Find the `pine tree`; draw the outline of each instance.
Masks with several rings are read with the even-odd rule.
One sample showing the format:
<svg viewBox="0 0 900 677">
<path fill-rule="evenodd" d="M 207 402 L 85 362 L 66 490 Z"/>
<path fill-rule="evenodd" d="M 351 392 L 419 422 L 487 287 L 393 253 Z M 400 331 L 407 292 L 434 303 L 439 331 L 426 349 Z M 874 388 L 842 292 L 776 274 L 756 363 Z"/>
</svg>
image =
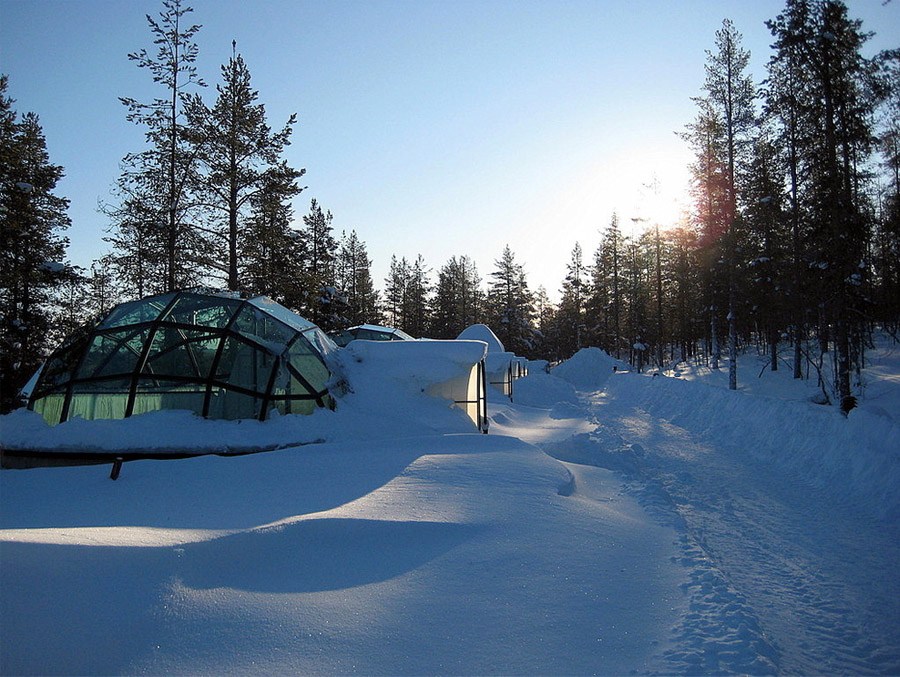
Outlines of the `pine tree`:
<svg viewBox="0 0 900 677">
<path fill-rule="evenodd" d="M 431 333 L 433 338 L 444 339 L 455 339 L 466 327 L 481 322 L 483 301 L 483 293 L 480 288 L 481 280 L 474 262 L 467 256 L 453 256 L 439 271 L 435 294 Z"/>
<path fill-rule="evenodd" d="M 411 273 L 409 264 L 404 256 L 398 261 L 396 255 L 393 255 L 390 262 L 389 275 L 385 280 L 383 312 L 389 326 L 399 328 L 403 323 L 403 301 L 406 295 L 406 289 L 410 282 Z"/>
<path fill-rule="evenodd" d="M 241 243 L 240 256 L 242 286 L 252 293 L 265 295 L 290 308 L 304 312 L 306 298 L 297 281 L 304 279 L 303 263 L 306 256 L 305 242 L 300 232 L 292 228 L 293 211 L 289 198 L 293 193 L 293 183 L 283 183 L 277 176 L 269 175 L 264 189 L 250 198 L 251 211 Z"/>
<path fill-rule="evenodd" d="M 592 320 L 599 345 L 611 355 L 615 355 L 617 359 L 621 359 L 621 348 L 623 341 L 621 322 L 621 258 L 624 246 L 624 239 L 619 226 L 618 215 L 614 212 L 603 238 L 595 253 L 591 279 L 592 285 L 590 298 L 588 303 L 591 310 Z"/>
<path fill-rule="evenodd" d="M 401 301 L 402 323 L 398 326 L 411 335 L 417 337 L 425 336 L 431 323 L 430 305 L 431 285 L 429 278 L 430 272 L 422 255 L 418 255 L 412 265 L 407 268 L 408 275 Z"/>
<path fill-rule="evenodd" d="M 629 362 L 640 372 L 643 368 L 647 346 L 646 342 L 648 323 L 648 310 L 650 296 L 653 242 L 645 231 L 640 238 L 629 238 L 626 243 L 622 274 L 626 286 L 625 295 L 625 309 L 626 326 L 625 333 L 629 338 Z"/>
<path fill-rule="evenodd" d="M 785 278 L 789 278 L 789 241 L 783 198 L 784 175 L 781 169 L 777 150 L 765 131 L 761 131 L 754 143 L 750 163 L 744 178 L 744 198 L 746 204 L 741 221 L 747 232 L 747 264 L 749 268 L 748 291 L 753 315 L 768 346 L 770 369 L 775 372 L 778 368 L 778 346 L 782 329 L 786 327 L 787 316 Z"/>
<path fill-rule="evenodd" d="M 152 160 L 152 153 L 129 155 L 130 165 L 117 180 L 115 191 L 118 201 L 101 205 L 101 209 L 110 220 L 109 235 L 103 238 L 113 247 L 109 257 L 109 264 L 125 297 L 137 298 L 165 292 L 168 287 L 166 210 L 161 207 L 160 197 L 164 194 L 164 175 L 154 163 L 141 167 L 140 163 Z M 197 279 L 186 267 L 180 265 L 177 280 L 180 285 L 188 286 Z"/>
<path fill-rule="evenodd" d="M 701 267 L 698 256 L 700 250 L 697 231 L 688 225 L 683 225 L 671 232 L 670 263 L 673 291 L 673 317 L 671 331 L 679 348 L 679 358 L 683 361 L 697 354 L 696 338 L 703 335 L 704 316 L 703 299 L 701 279 Z"/>
<path fill-rule="evenodd" d="M 304 227 L 301 234 L 304 244 L 305 258 L 302 278 L 299 282 L 301 293 L 301 313 L 307 317 L 314 323 L 326 329 L 333 329 L 329 324 L 335 322 L 339 314 L 336 307 L 342 304 L 342 297 L 334 285 L 334 267 L 337 250 L 337 244 L 333 236 L 332 215 L 330 211 L 324 212 L 316 200 L 312 198 L 309 213 L 303 217 Z"/>
<path fill-rule="evenodd" d="M 139 184 L 125 191 L 124 199 L 134 196 L 141 204 L 124 204 L 126 228 L 135 224 L 135 215 L 150 212 L 152 222 L 162 227 L 163 233 L 153 233 L 164 247 L 160 255 L 164 263 L 165 287 L 169 291 L 190 283 L 195 276 L 194 268 L 198 254 L 191 253 L 189 207 L 187 196 L 191 188 L 194 159 L 186 143 L 185 127 L 181 121 L 185 89 L 190 86 L 204 86 L 202 79 L 198 77 L 195 66 L 198 50 L 194 37 L 200 28 L 199 24 L 185 27 L 185 18 L 193 9 L 182 5 L 181 0 L 163 0 L 163 9 L 158 20 L 147 14 L 147 21 L 158 49 L 154 56 L 144 49 L 128 55 L 129 59 L 150 72 L 153 82 L 165 88 L 166 96 L 145 104 L 127 96 L 120 99 L 128 110 L 127 120 L 146 126 L 147 151 L 127 155 L 123 163 L 129 176 L 125 184 Z M 142 242 L 147 243 L 146 232 L 141 233 Z"/>
<path fill-rule="evenodd" d="M 535 338 L 536 342 L 533 359 L 544 359 L 550 361 L 555 361 L 559 359 L 558 341 L 555 332 L 555 322 L 556 308 L 551 302 L 544 286 L 539 284 L 534 296 L 535 318 Z"/>
<path fill-rule="evenodd" d="M 346 293 L 348 301 L 348 327 L 366 323 L 379 324 L 381 320 L 378 308 L 378 296 L 371 277 L 371 263 L 365 245 L 353 230 L 349 235 L 343 234 L 338 247 L 336 285 Z"/>
<path fill-rule="evenodd" d="M 281 156 L 290 139 L 296 116 L 292 115 L 280 131 L 274 133 L 267 124 L 265 106 L 257 102 L 259 93 L 251 87 L 250 73 L 241 55 L 235 53 L 226 65 L 221 66 L 222 83 L 217 86 L 218 97 L 213 108 L 208 108 L 197 94 L 186 98 L 185 110 L 190 139 L 201 176 L 194 184 L 208 221 L 207 233 L 212 239 L 210 267 L 225 277 L 228 289 L 237 290 L 241 287 L 239 257 L 246 238 L 247 222 L 252 201 L 273 184 L 279 185 L 281 198 L 287 201 L 302 191 L 295 183 L 306 171 L 290 168 Z"/>
<path fill-rule="evenodd" d="M 53 193 L 63 174 L 63 168 L 50 162 L 43 131 L 36 114 L 26 113 L 19 119 L 12 107 L 14 102 L 6 94 L 8 83 L 6 76 L 0 76 L 0 413 L 5 413 L 16 406 L 18 393 L 37 368 L 50 346 L 54 293 L 73 277 L 73 269 L 64 261 L 68 242 L 60 232 L 69 227 L 68 200 Z"/>
<path fill-rule="evenodd" d="M 722 246 L 728 227 L 727 176 L 721 119 L 707 98 L 697 98 L 698 113 L 694 122 L 689 125 L 682 137 L 689 142 L 696 157 L 689 167 L 692 179 L 691 191 L 694 209 L 692 220 L 699 234 L 697 244 L 700 251 L 699 262 L 702 268 L 704 306 L 709 316 L 708 351 L 713 369 L 719 369 L 719 314 L 721 306 L 721 263 L 724 259 Z"/>
<path fill-rule="evenodd" d="M 589 272 L 583 261 L 583 253 L 580 243 L 576 242 L 573 248 L 570 260 L 567 266 L 567 274 L 562 283 L 561 298 L 556 317 L 556 323 L 561 353 L 565 356 L 570 356 L 583 347 L 583 336 L 586 328 L 585 321 L 584 308 L 588 290 Z"/>
<path fill-rule="evenodd" d="M 874 240 L 874 255 L 876 271 L 878 275 L 880 318 L 885 325 L 896 330 L 900 324 L 900 50 L 886 56 L 882 74 L 885 99 L 881 117 L 880 149 L 882 158 L 882 165 L 886 173 L 884 193 L 881 204 L 880 215 Z"/>
<path fill-rule="evenodd" d="M 789 294 L 791 335 L 793 347 L 793 378 L 802 378 L 801 359 L 801 345 L 806 332 L 806 313 L 808 305 L 804 291 L 805 266 L 802 248 L 804 211 L 801 207 L 801 156 L 807 143 L 810 130 L 804 121 L 804 108 L 808 95 L 801 65 L 799 45 L 809 3 L 797 3 L 794 10 L 780 17 L 766 24 L 773 34 L 783 34 L 775 46 L 776 51 L 767 66 L 769 76 L 764 89 L 766 116 L 776 123 L 777 142 L 781 149 L 781 163 L 788 182 L 788 215 L 790 227 L 791 269 Z"/>
<path fill-rule="evenodd" d="M 852 353 L 851 336 L 858 331 L 863 308 L 863 288 L 866 283 L 866 256 L 872 225 L 867 198 L 863 190 L 865 164 L 874 149 L 873 114 L 882 93 L 874 89 L 877 61 L 862 57 L 862 47 L 870 35 L 862 31 L 861 22 L 849 18 L 845 4 L 832 0 L 811 3 L 806 0 L 788 0 L 786 10 L 768 25 L 776 40 L 773 62 L 783 70 L 795 64 L 793 91 L 804 95 L 795 110 L 781 114 L 781 119 L 796 114 L 796 129 L 809 132 L 799 136 L 796 161 L 801 174 L 808 177 L 797 190 L 809 223 L 806 237 L 808 257 L 817 277 L 812 280 L 820 293 L 817 305 L 823 314 L 819 335 L 822 342 L 827 340 L 826 326 L 832 328 L 836 359 L 835 391 L 844 412 L 855 406 L 851 386 Z M 773 103 L 784 105 L 787 100 L 783 95 Z"/>
<path fill-rule="evenodd" d="M 727 281 L 729 356 L 729 389 L 737 389 L 737 339 L 736 254 L 737 242 L 735 224 L 738 214 L 738 186 L 737 179 L 738 165 L 742 160 L 755 122 L 754 101 L 755 95 L 751 77 L 746 71 L 749 61 L 750 53 L 741 47 L 741 36 L 730 20 L 725 20 L 722 27 L 716 34 L 716 52 L 707 52 L 705 88 L 709 105 L 717 113 L 722 125 L 725 167 L 724 197 L 725 219 L 725 260 Z"/>
<path fill-rule="evenodd" d="M 489 286 L 486 301 L 486 311 L 489 325 L 508 351 L 527 356 L 534 353 L 536 342 L 532 321 L 534 313 L 534 303 L 528 287 L 523 267 L 515 261 L 515 257 L 508 244 L 501 253 L 501 258 L 495 261 L 496 268 L 490 275 L 492 281 Z"/>
</svg>

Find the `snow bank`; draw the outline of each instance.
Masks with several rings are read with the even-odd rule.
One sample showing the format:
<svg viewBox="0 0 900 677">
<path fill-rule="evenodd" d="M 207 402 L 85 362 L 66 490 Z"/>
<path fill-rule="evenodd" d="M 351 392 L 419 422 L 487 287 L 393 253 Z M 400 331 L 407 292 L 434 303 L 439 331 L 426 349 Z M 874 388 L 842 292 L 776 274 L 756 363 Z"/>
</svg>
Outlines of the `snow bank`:
<svg viewBox="0 0 900 677">
<path fill-rule="evenodd" d="M 396 434 L 412 429 L 436 432 L 471 432 L 474 424 L 463 411 L 454 406 L 453 400 L 430 395 L 440 391 L 441 384 L 466 381 L 473 367 L 485 357 L 486 345 L 480 341 L 362 341 L 356 340 L 333 355 L 334 370 L 345 377 L 348 392 L 339 398 L 338 408 L 356 420 L 350 423 L 352 430 L 366 436 L 382 430 Z"/>
<path fill-rule="evenodd" d="M 540 372 L 531 373 L 515 382 L 515 403 L 533 407 L 550 408 L 559 403 L 577 404 L 579 400 L 577 393 L 571 383 L 556 376 Z"/>
<path fill-rule="evenodd" d="M 101 419 L 88 421 L 76 418 L 51 427 L 41 415 L 26 409 L 20 409 L 0 418 L 0 448 L 11 450 L 49 450 L 75 453 L 117 451 L 141 452 L 234 453 L 297 445 L 320 441 L 332 427 L 334 414 L 327 410 L 319 410 L 308 416 L 295 415 L 285 416 L 273 415 L 268 421 L 244 420 L 206 420 L 188 411 L 154 411 L 119 420 Z"/>
<path fill-rule="evenodd" d="M 768 463 L 782 467 L 801 481 L 805 481 L 882 519 L 898 519 L 900 515 L 900 427 L 892 420 L 863 411 L 853 411 L 847 419 L 832 407 L 766 398 L 674 378 L 621 374 L 607 382 L 607 393 L 674 425 L 687 429 L 716 446 L 741 449 Z"/>
<path fill-rule="evenodd" d="M 551 374 L 570 383 L 578 390 L 587 392 L 601 389 L 615 369 L 628 369 L 627 365 L 613 358 L 599 348 L 591 347 L 582 349 L 569 359 L 552 369 Z"/>
</svg>

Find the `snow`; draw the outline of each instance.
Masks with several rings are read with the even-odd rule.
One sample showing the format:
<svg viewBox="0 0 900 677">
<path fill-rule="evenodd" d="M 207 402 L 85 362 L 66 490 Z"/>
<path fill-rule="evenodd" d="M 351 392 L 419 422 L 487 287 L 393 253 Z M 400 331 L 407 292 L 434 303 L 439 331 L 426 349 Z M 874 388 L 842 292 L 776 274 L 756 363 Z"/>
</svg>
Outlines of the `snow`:
<svg viewBox="0 0 900 677">
<path fill-rule="evenodd" d="M 182 446 L 316 443 L 245 456 L 126 462 L 117 481 L 109 480 L 109 465 L 0 471 L 1 674 L 686 674 L 895 674 L 900 672 L 900 581 L 894 572 L 900 553 L 900 349 L 885 341 L 869 357 L 858 408 L 845 417 L 835 408 L 811 403 L 815 383 L 793 381 L 787 368 L 772 373 L 751 355 L 739 359 L 739 391 L 727 390 L 727 371 L 684 363 L 663 374 L 636 374 L 597 349 L 587 349 L 547 373 L 536 370 L 516 382 L 515 402 L 492 394 L 490 435 L 479 434 L 461 412 L 421 391 L 484 353 L 484 343 L 465 341 L 436 355 L 425 342 L 355 343 L 333 354 L 348 387 L 335 410 L 262 422 L 213 422 L 170 411 L 117 422 L 71 422 L 49 429 L 24 411 L 0 418 L 0 442 L 40 438 L 48 444 L 146 447 L 155 435 Z"/>
<path fill-rule="evenodd" d="M 488 326 L 483 324 L 473 324 L 462 331 L 457 338 L 461 340 L 476 340 L 486 342 L 488 353 L 502 353 L 506 352 L 503 344 Z"/>
</svg>

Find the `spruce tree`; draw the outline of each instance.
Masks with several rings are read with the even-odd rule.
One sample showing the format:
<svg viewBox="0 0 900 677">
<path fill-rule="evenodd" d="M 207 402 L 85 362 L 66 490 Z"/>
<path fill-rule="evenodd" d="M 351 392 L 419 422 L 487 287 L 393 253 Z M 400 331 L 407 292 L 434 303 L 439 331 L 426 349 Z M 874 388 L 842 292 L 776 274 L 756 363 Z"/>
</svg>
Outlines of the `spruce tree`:
<svg viewBox="0 0 900 677">
<path fill-rule="evenodd" d="M 876 82 L 877 62 L 862 55 L 862 47 L 870 36 L 862 30 L 861 22 L 849 18 L 845 4 L 832 0 L 811 3 L 805 0 L 788 0 L 785 11 L 768 25 L 775 39 L 773 63 L 783 68 L 796 63 L 794 91 L 804 94 L 796 109 L 797 128 L 809 132 L 800 137 L 797 161 L 801 175 L 808 177 L 798 189 L 807 220 L 806 251 L 819 295 L 816 306 L 822 313 L 819 336 L 824 343 L 829 337 L 825 327 L 830 328 L 836 355 L 834 392 L 845 412 L 854 406 L 851 383 L 853 333 L 859 333 L 859 320 L 863 315 L 867 277 L 867 250 L 872 228 L 871 213 L 863 187 L 867 160 L 874 150 L 873 115 L 882 93 L 871 85 Z M 784 96 L 773 103 L 784 105 Z"/>
<path fill-rule="evenodd" d="M 0 75 L 0 413 L 5 413 L 19 404 L 18 393 L 32 375 L 51 346 L 48 342 L 57 334 L 52 329 L 55 296 L 67 284 L 74 284 L 73 270 L 65 260 L 68 242 L 61 232 L 71 224 L 67 212 L 68 200 L 53 193 L 63 174 L 63 168 L 50 162 L 45 139 L 38 117 L 32 113 L 26 113 L 20 119 L 12 107 L 14 102 L 6 95 L 8 79 Z"/>
<path fill-rule="evenodd" d="M 385 280 L 385 285 L 383 305 L 383 314 L 389 326 L 399 329 L 404 322 L 403 313 L 403 302 L 406 295 L 406 290 L 410 282 L 411 273 L 409 264 L 405 256 L 398 261 L 396 255 L 392 255 L 388 276 Z"/>
<path fill-rule="evenodd" d="M 435 294 L 431 334 L 434 339 L 455 339 L 464 329 L 473 324 L 481 322 L 483 309 L 483 293 L 480 287 L 481 280 L 474 262 L 467 255 L 457 257 L 453 256 L 439 271 Z"/>
<path fill-rule="evenodd" d="M 347 321 L 349 327 L 366 323 L 379 324 L 381 320 L 378 308 L 378 296 L 371 277 L 371 264 L 365 244 L 359 239 L 355 230 L 348 235 L 343 233 L 338 248 L 335 285 L 346 293 L 348 301 Z"/>
<path fill-rule="evenodd" d="M 190 139 L 200 175 L 194 186 L 198 201 L 203 206 L 206 225 L 205 230 L 211 241 L 209 266 L 224 279 L 228 289 L 237 290 L 241 288 L 239 257 L 246 241 L 249 216 L 253 200 L 274 184 L 278 184 L 281 200 L 289 200 L 301 192 L 296 182 L 306 171 L 292 169 L 281 157 L 289 142 L 296 116 L 292 115 L 280 131 L 274 133 L 267 124 L 265 108 L 258 100 L 258 92 L 252 88 L 250 72 L 240 54 L 234 53 L 228 63 L 221 67 L 222 82 L 217 87 L 218 97 L 213 107 L 207 107 L 198 94 L 186 97 L 185 110 Z"/>
<path fill-rule="evenodd" d="M 402 323 L 398 326 L 411 335 L 417 337 L 426 337 L 431 321 L 430 298 L 431 294 L 430 271 L 421 253 L 407 269 L 408 274 L 401 301 Z"/>
<path fill-rule="evenodd" d="M 624 246 L 624 239 L 619 226 L 618 214 L 613 213 L 608 226 L 594 256 L 594 263 L 591 273 L 592 289 L 588 303 L 592 314 L 591 323 L 596 327 L 595 332 L 600 346 L 620 360 L 623 341 L 621 323 L 621 258 Z"/>
<path fill-rule="evenodd" d="M 250 200 L 250 211 L 240 245 L 240 270 L 242 287 L 252 293 L 266 295 L 286 306 L 301 312 L 305 311 L 305 298 L 298 286 L 298 281 L 304 278 L 303 262 L 306 254 L 305 242 L 301 234 L 292 227 L 293 211 L 289 198 L 293 193 L 293 185 L 284 183 L 276 176 L 268 175 L 264 190 L 255 193 Z"/>
<path fill-rule="evenodd" d="M 563 281 L 561 291 L 561 299 L 556 316 L 556 324 L 561 354 L 567 357 L 573 354 L 582 348 L 585 329 L 585 303 L 587 298 L 589 283 L 589 271 L 583 260 L 583 253 L 580 243 L 575 242 L 567 268 L 567 274 Z"/>
<path fill-rule="evenodd" d="M 301 232 L 305 255 L 303 265 L 302 277 L 298 282 L 301 295 L 299 311 L 314 323 L 330 330 L 328 323 L 338 317 L 339 313 L 336 306 L 341 305 L 343 298 L 335 287 L 334 270 L 337 247 L 333 234 L 333 217 L 331 211 L 323 211 L 316 199 L 312 198 L 309 213 L 303 217 L 304 227 Z"/>
<path fill-rule="evenodd" d="M 720 357 L 719 340 L 719 323 L 722 304 L 722 263 L 724 259 L 723 244 L 729 223 L 727 175 L 721 118 L 708 98 L 697 98 L 698 113 L 695 121 L 688 125 L 682 136 L 691 146 L 695 157 L 689 168 L 691 175 L 691 193 L 693 200 L 692 220 L 699 233 L 697 244 L 700 251 L 699 262 L 702 268 L 703 290 L 703 306 L 709 317 L 708 350 L 712 368 L 718 370 Z"/>
<path fill-rule="evenodd" d="M 532 321 L 534 310 L 532 297 L 528 287 L 523 267 L 517 262 L 508 244 L 501 253 L 501 258 L 495 261 L 495 270 L 490 273 L 491 280 L 486 299 L 486 309 L 489 325 L 508 351 L 521 355 L 532 355 L 536 345 Z"/>
</svg>

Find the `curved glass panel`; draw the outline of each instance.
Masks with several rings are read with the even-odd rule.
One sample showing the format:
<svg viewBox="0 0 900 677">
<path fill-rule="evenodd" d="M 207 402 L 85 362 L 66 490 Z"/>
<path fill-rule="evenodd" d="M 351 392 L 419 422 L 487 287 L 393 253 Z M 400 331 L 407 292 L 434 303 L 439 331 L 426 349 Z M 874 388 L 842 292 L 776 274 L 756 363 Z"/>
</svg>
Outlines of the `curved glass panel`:
<svg viewBox="0 0 900 677">
<path fill-rule="evenodd" d="M 222 328 L 227 325 L 241 304 L 241 300 L 217 296 L 206 296 L 189 293 L 181 295 L 167 314 L 161 319 L 166 322 L 171 322 L 201 327 Z"/>
<path fill-rule="evenodd" d="M 232 327 L 233 330 L 261 345 L 274 354 L 279 354 L 283 352 L 287 343 L 289 343 L 298 332 L 284 323 L 263 312 L 249 303 L 242 308 Z"/>
<path fill-rule="evenodd" d="M 266 392 L 273 369 L 276 365 L 277 358 L 266 352 L 258 349 L 234 337 L 229 337 L 225 339 L 221 357 L 215 376 L 216 380 L 234 386 L 262 394 Z"/>
<path fill-rule="evenodd" d="M 74 372 L 89 342 L 89 336 L 81 340 L 65 346 L 51 356 L 43 367 L 33 394 L 38 396 L 41 391 L 52 390 L 59 386 L 65 386 L 73 377 Z"/>
<path fill-rule="evenodd" d="M 128 399 L 130 380 L 114 380 L 74 384 L 68 412 L 68 419 L 81 418 L 90 420 L 97 419 L 117 419 L 124 418 Z"/>
<path fill-rule="evenodd" d="M 200 330 L 190 330 L 166 326 L 161 326 L 156 332 L 142 374 L 173 375 L 204 380 L 209 376 L 216 351 L 221 340 L 221 336 Z"/>
<path fill-rule="evenodd" d="M 149 379 L 142 377 L 136 388 L 133 411 L 133 415 L 158 410 L 187 410 L 202 415 L 206 391 L 205 385 L 158 379 Z"/>
<path fill-rule="evenodd" d="M 114 308 L 100 324 L 98 328 L 103 329 L 120 326 L 145 323 L 156 320 L 162 312 L 175 296 L 174 292 L 136 301 L 124 303 Z"/>
<path fill-rule="evenodd" d="M 315 328 L 316 325 L 267 297 L 258 296 L 253 298 L 249 299 L 248 303 L 277 319 L 292 328 L 298 331 L 305 331 L 311 328 Z"/>
<path fill-rule="evenodd" d="M 78 370 L 77 377 L 83 379 L 122 374 L 132 374 L 136 369 L 144 345 L 150 332 L 148 328 L 137 329 L 126 328 L 121 331 L 98 334 L 93 337 L 88 347 L 83 361 Z"/>
<path fill-rule="evenodd" d="M 317 391 L 324 391 L 331 374 L 319 355 L 305 338 L 301 336 L 292 344 L 289 354 L 289 364 Z"/>
</svg>

